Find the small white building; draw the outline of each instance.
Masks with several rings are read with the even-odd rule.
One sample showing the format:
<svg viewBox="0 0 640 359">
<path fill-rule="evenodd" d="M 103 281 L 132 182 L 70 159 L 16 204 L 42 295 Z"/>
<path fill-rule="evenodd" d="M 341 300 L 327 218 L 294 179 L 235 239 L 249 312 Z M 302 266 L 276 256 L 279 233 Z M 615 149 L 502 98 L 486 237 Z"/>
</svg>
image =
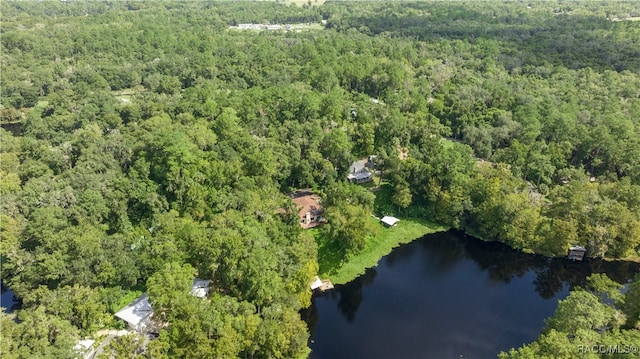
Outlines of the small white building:
<svg viewBox="0 0 640 359">
<path fill-rule="evenodd" d="M 321 287 L 324 284 L 318 276 L 316 276 L 310 286 L 311 290 L 314 290 Z"/>
<path fill-rule="evenodd" d="M 389 227 L 394 226 L 400 221 L 399 219 L 391 216 L 384 216 L 381 220 L 382 223 Z"/>
<path fill-rule="evenodd" d="M 328 279 L 322 280 L 317 276 L 316 276 L 310 286 L 313 292 L 317 289 L 318 289 L 322 292 L 333 289 L 334 287 L 330 280 Z"/>
</svg>

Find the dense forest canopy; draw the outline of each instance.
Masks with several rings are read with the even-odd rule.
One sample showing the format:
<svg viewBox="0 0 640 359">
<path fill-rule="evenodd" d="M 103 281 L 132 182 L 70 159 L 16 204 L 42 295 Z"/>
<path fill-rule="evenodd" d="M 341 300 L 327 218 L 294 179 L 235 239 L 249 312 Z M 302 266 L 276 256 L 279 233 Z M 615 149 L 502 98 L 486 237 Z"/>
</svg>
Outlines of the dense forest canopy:
<svg viewBox="0 0 640 359">
<path fill-rule="evenodd" d="M 299 226 L 296 209 L 286 193 L 307 187 L 324 196 L 329 224 L 322 232 L 326 241 L 338 241 L 345 261 L 362 247 L 369 227 L 359 221 L 371 211 L 373 197 L 365 188 L 343 183 L 353 160 L 375 154 L 384 181 L 395 191 L 385 215 L 404 208 L 406 215 L 425 218 L 531 252 L 554 256 L 564 255 L 571 244 L 585 245 L 591 257 L 632 258 L 640 257 L 640 20 L 640 10 L 634 2 L 328 2 L 320 6 L 254 2 L 2 2 L 2 48 L 0 202 L 2 280 L 24 303 L 16 318 L 2 314 L 2 357 L 69 357 L 76 340 L 98 329 L 123 325 L 111 315 L 146 289 L 158 315 L 171 324 L 147 349 L 152 357 L 299 357 L 307 355 L 308 332 L 296 311 L 310 304 L 309 284 L 318 271 L 318 242 Z M 208 301 L 190 297 L 184 287 L 195 277 L 211 279 L 215 290 Z M 299 31 L 239 31 L 228 27 L 243 24 L 307 24 Z M 112 348 L 114 355 L 124 355 L 137 343 L 133 340 Z M 635 319 L 615 328 L 638 327 Z M 626 306 L 631 317 L 637 303 Z"/>
</svg>

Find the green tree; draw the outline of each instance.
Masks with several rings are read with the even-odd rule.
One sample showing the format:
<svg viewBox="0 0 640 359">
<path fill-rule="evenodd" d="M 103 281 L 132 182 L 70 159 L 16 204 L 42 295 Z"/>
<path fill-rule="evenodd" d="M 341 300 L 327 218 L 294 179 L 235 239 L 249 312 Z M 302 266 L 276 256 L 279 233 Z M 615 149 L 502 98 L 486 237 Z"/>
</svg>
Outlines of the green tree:
<svg viewBox="0 0 640 359">
<path fill-rule="evenodd" d="M 195 272 L 194 268 L 187 264 L 181 265 L 175 262 L 165 263 L 165 266 L 150 277 L 147 282 L 147 292 L 149 296 L 149 300 L 152 304 L 154 308 L 154 316 L 161 321 L 172 317 L 172 311 L 177 300 L 188 295 L 195 277 Z"/>
<path fill-rule="evenodd" d="M 406 182 L 401 182 L 396 184 L 394 188 L 394 192 L 392 198 L 393 203 L 398 206 L 399 212 L 401 208 L 407 208 L 411 204 L 412 196 L 409 186 Z"/>
<path fill-rule="evenodd" d="M 620 307 L 627 317 L 627 321 L 626 326 L 632 328 L 640 329 L 640 275 L 636 275 L 632 283 L 629 284 L 629 287 L 624 297 L 624 304 Z"/>
<path fill-rule="evenodd" d="M 341 174 L 346 173 L 348 168 L 354 159 L 352 154 L 352 143 L 346 132 L 340 129 L 333 129 L 327 134 L 325 136 L 322 142 L 321 149 L 323 156 L 332 163 L 335 169 Z"/>
<path fill-rule="evenodd" d="M 325 239 L 332 242 L 340 250 L 340 254 L 343 258 L 347 258 L 360 252 L 366 246 L 367 240 L 375 234 L 375 230 L 370 219 L 370 214 L 364 207 L 348 204 L 336 205 L 325 209 L 326 224 L 322 226 L 321 231 Z"/>
<path fill-rule="evenodd" d="M 31 358 L 35 357 L 50 358 L 73 357 L 75 353 L 73 347 L 79 339 L 78 330 L 68 322 L 53 315 L 48 315 L 42 307 L 34 310 L 21 310 L 18 314 L 18 323 L 16 324 L 12 315 L 0 314 L 3 327 L 2 334 L 2 349 L 3 357 L 16 358 Z"/>
<path fill-rule="evenodd" d="M 546 331 L 554 329 L 567 335 L 575 335 L 581 330 L 589 330 L 594 331 L 606 329 L 608 325 L 613 324 L 614 309 L 600 302 L 596 296 L 586 291 L 579 290 L 572 292 L 566 299 L 559 301 L 558 306 L 553 316 L 546 320 Z"/>
<path fill-rule="evenodd" d="M 306 324 L 300 320 L 298 313 L 290 309 L 269 308 L 265 310 L 264 317 L 256 331 L 255 345 L 259 348 L 257 353 L 259 357 L 282 358 L 300 358 L 308 356 L 311 350 L 306 346 L 309 336 L 306 330 Z"/>
<path fill-rule="evenodd" d="M 100 359 L 106 359 L 110 358 L 123 359 L 144 358 L 146 356 L 142 354 L 143 344 L 145 338 L 137 334 L 134 333 L 111 338 L 109 344 L 99 356 Z"/>
<path fill-rule="evenodd" d="M 622 285 L 612 280 L 606 274 L 591 274 L 587 279 L 588 285 L 586 289 L 592 293 L 599 297 L 600 301 L 604 303 L 608 300 L 612 300 L 616 307 L 624 304 L 625 295 L 621 293 Z"/>
<path fill-rule="evenodd" d="M 94 289 L 77 285 L 58 288 L 52 291 L 43 286 L 39 287 L 28 295 L 22 298 L 24 307 L 37 308 L 43 308 L 46 313 L 68 321 L 80 330 L 84 334 L 90 334 L 111 321 L 111 315 L 105 311 L 99 292 Z"/>
</svg>

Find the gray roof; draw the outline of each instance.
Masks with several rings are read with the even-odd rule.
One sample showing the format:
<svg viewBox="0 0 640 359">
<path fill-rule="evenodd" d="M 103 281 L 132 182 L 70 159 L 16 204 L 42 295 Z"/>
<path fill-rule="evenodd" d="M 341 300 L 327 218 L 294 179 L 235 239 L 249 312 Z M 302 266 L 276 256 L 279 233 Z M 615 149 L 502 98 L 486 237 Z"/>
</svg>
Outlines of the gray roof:
<svg viewBox="0 0 640 359">
<path fill-rule="evenodd" d="M 210 280 L 205 280 L 196 278 L 193 283 L 192 288 L 190 292 L 191 295 L 201 298 L 205 298 L 209 292 L 210 288 Z"/>
<path fill-rule="evenodd" d="M 125 321 L 133 326 L 136 326 L 152 314 L 153 312 L 151 305 L 149 301 L 146 293 L 137 298 L 132 302 L 128 305 L 116 313 L 115 316 Z"/>
<path fill-rule="evenodd" d="M 363 179 L 371 178 L 372 175 L 371 174 L 368 170 L 365 170 L 365 171 L 354 174 L 350 173 L 347 177 L 348 177 L 348 179 L 362 180 Z"/>
<path fill-rule="evenodd" d="M 349 166 L 349 173 L 356 173 L 361 172 L 366 169 L 365 168 L 364 164 L 365 166 L 366 161 L 362 162 L 363 161 L 357 161 L 353 163 L 352 163 L 350 168 Z"/>
</svg>

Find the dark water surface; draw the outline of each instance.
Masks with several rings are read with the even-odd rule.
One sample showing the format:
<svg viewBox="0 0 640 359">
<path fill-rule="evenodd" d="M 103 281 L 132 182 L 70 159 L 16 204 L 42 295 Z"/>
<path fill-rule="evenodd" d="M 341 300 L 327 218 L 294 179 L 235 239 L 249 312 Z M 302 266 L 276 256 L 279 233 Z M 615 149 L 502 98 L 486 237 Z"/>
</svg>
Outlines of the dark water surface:
<svg viewBox="0 0 640 359">
<path fill-rule="evenodd" d="M 640 271 L 640 264 L 625 262 L 607 262 L 594 260 L 579 263 L 524 254 L 498 243 L 481 241 L 458 232 L 451 231 L 428 236 L 397 248 L 359 278 L 328 293 L 314 296 L 312 308 L 301 313 L 311 329 L 311 358 L 318 359 L 351 358 L 437 358 L 496 358 L 498 353 L 535 340 L 544 324 L 544 319 L 552 315 L 559 299 L 565 298 L 572 287 L 584 285 L 586 277 L 592 273 L 605 273 L 614 280 L 625 283 Z"/>
<path fill-rule="evenodd" d="M 9 313 L 18 308 L 19 303 L 14 300 L 14 294 L 10 289 L 6 287 L 0 282 L 0 307 L 4 308 L 4 312 Z"/>
</svg>

